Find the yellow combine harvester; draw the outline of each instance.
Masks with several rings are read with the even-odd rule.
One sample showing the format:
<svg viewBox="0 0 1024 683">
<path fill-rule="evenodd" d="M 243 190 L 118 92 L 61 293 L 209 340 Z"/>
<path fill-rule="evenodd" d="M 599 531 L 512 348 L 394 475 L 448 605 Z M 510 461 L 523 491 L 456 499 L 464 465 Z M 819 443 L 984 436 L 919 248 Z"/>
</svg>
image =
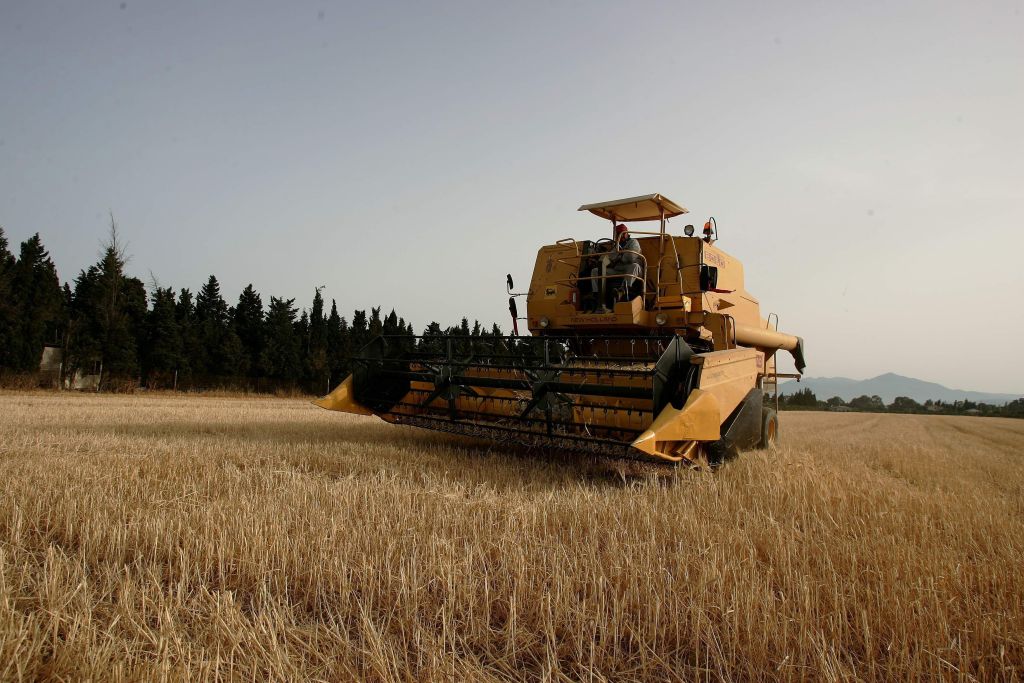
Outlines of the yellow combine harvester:
<svg viewBox="0 0 1024 683">
<path fill-rule="evenodd" d="M 667 221 L 688 211 L 659 193 L 579 207 L 611 222 L 613 237 L 594 241 L 567 239 L 540 248 L 528 293 L 514 294 L 511 275 L 507 280 L 514 329 L 517 318 L 516 296 L 526 296 L 529 336 L 481 336 L 378 337 L 353 357 L 353 372 L 333 392 L 315 403 L 327 409 L 380 417 L 386 421 L 505 442 L 667 462 L 694 462 L 703 458 L 715 466 L 739 450 L 773 444 L 778 432 L 777 414 L 765 399 L 770 386 L 776 393 L 779 375 L 775 370 L 775 351 L 790 351 L 800 372 L 804 370 L 803 343 L 761 316 L 759 302 L 745 288 L 742 263 L 716 246 L 717 226 L 713 218 L 705 224 L 702 238 L 687 224 L 684 237 L 666 233 Z M 625 223 L 658 222 L 658 231 L 628 230 Z"/>
</svg>

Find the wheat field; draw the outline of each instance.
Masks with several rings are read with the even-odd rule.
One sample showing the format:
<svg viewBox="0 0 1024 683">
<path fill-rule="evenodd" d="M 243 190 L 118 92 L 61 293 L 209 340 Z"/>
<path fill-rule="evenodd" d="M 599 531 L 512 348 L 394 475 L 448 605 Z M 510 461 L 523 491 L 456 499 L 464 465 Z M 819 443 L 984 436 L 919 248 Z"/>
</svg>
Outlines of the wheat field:
<svg viewBox="0 0 1024 683">
<path fill-rule="evenodd" d="M 930 416 L 789 413 L 782 415 L 782 445 L 773 452 L 751 452 L 716 473 L 628 471 L 597 461 L 515 452 L 365 418 L 329 413 L 298 399 L 0 393 L 0 680 L 103 680 L 634 681 L 661 680 L 1021 680 L 1024 670 L 1024 421 Z"/>
</svg>

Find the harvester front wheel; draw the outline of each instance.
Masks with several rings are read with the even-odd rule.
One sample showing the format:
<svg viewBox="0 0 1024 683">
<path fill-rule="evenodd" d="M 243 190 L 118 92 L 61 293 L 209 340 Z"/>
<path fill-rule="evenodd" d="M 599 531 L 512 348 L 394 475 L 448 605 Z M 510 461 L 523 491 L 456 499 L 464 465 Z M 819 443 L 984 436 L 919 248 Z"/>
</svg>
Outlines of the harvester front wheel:
<svg viewBox="0 0 1024 683">
<path fill-rule="evenodd" d="M 769 408 L 765 408 L 762 417 L 762 424 L 761 439 L 758 447 L 764 449 L 776 446 L 778 438 L 779 426 L 777 412 L 773 409 Z"/>
</svg>

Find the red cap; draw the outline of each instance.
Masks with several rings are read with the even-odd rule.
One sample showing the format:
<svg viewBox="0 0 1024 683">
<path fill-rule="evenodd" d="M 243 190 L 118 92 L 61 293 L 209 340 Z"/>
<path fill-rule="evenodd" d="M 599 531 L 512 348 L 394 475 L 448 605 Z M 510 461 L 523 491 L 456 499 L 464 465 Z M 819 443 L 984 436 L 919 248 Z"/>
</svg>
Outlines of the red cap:
<svg viewBox="0 0 1024 683">
<path fill-rule="evenodd" d="M 620 223 L 620 224 L 615 225 L 614 229 L 614 233 L 617 235 L 624 232 L 628 232 L 628 229 L 626 225 Z"/>
</svg>

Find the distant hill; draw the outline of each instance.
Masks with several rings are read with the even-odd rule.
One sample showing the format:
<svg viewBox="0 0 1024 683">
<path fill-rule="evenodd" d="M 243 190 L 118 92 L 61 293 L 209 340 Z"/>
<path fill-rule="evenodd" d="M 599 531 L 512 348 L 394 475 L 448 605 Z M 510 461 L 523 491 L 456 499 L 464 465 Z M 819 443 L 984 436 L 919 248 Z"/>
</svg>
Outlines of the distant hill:
<svg viewBox="0 0 1024 683">
<path fill-rule="evenodd" d="M 1002 394 L 950 389 L 939 384 L 902 376 L 892 373 L 887 373 L 870 379 L 860 380 L 838 377 L 828 378 L 807 377 L 798 382 L 793 381 L 780 384 L 780 394 L 789 395 L 809 387 L 820 401 L 836 396 L 847 402 L 861 395 L 880 396 L 887 405 L 898 396 L 905 396 L 922 403 L 927 400 L 950 402 L 967 400 L 995 405 L 1002 405 L 1023 396 L 1018 394 Z"/>
</svg>

